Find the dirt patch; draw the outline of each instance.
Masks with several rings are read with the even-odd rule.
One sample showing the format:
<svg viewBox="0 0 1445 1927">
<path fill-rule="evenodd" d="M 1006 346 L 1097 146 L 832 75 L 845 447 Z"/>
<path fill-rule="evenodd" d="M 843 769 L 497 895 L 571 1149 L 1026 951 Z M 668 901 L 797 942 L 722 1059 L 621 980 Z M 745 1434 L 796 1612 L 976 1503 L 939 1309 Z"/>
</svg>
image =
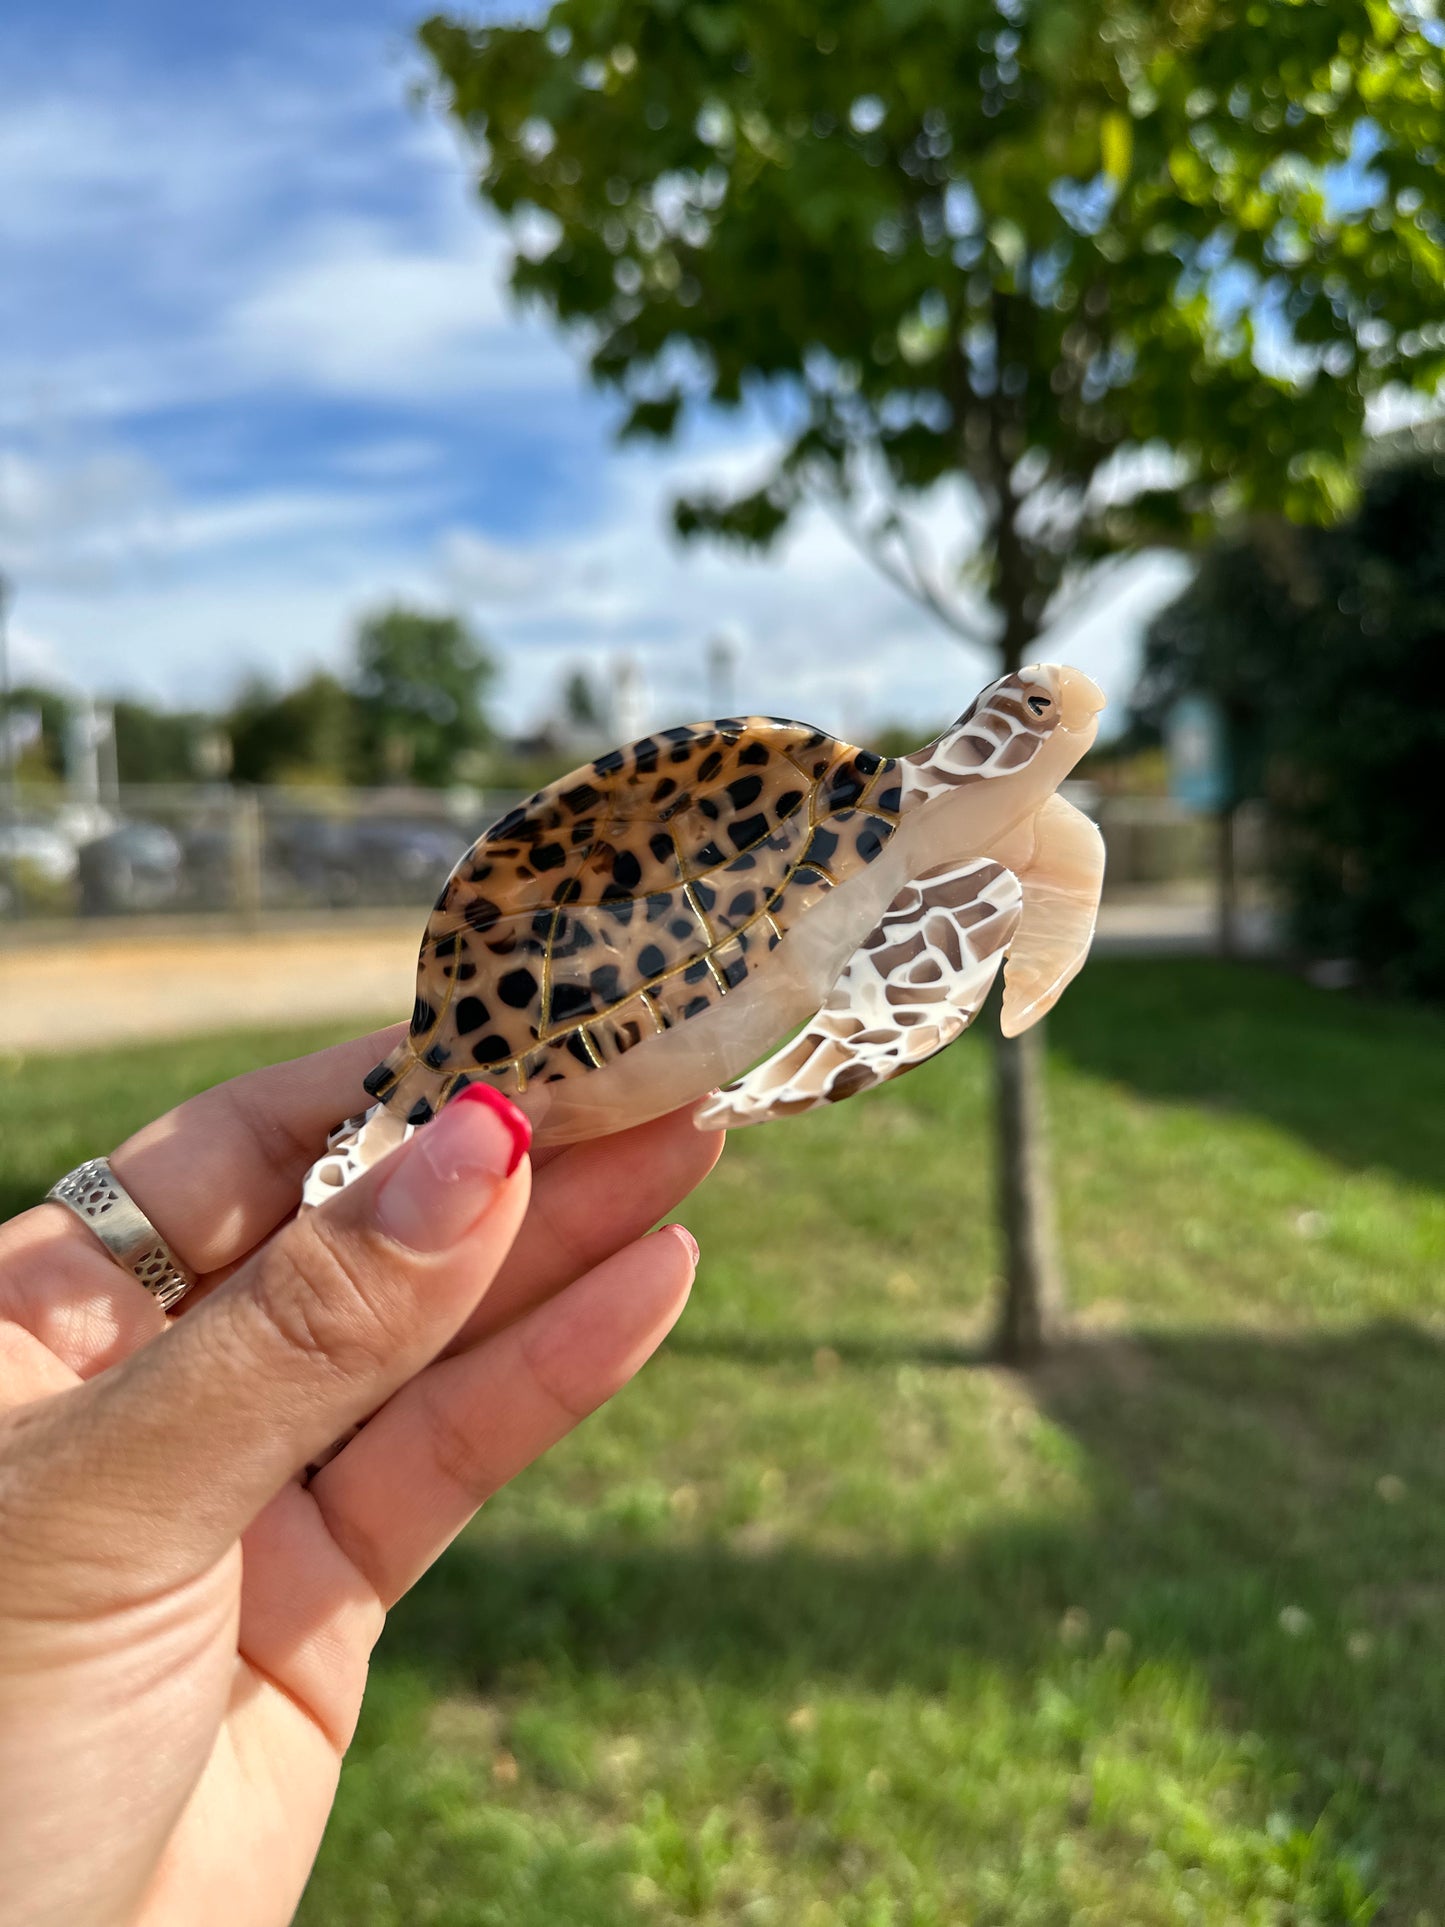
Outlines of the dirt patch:
<svg viewBox="0 0 1445 1927">
<path fill-rule="evenodd" d="M 69 1051 L 88 1045 L 200 1034 L 243 1026 L 298 1023 L 359 1014 L 405 1016 L 411 1008 L 420 921 L 408 915 L 392 924 L 250 933 L 163 933 L 117 939 L 79 926 L 61 942 L 0 950 L 0 1046 L 19 1052 Z"/>
</svg>

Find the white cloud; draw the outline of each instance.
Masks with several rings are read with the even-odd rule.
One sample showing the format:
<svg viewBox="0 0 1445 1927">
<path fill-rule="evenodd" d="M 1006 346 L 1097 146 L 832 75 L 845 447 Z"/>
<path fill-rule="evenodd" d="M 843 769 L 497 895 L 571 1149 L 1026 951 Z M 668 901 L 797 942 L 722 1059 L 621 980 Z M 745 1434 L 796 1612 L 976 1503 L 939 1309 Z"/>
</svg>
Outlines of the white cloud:
<svg viewBox="0 0 1445 1927">
<path fill-rule="evenodd" d="M 16 685 L 31 683 L 54 689 L 68 689 L 73 684 L 61 650 L 54 642 L 23 625 L 12 623 L 9 627 L 8 638 L 11 680 Z"/>
<path fill-rule="evenodd" d="M 168 86 L 163 72 L 82 60 L 55 87 L 8 101 L 0 126 L 0 245 L 13 298 L 0 317 L 0 425 L 29 426 L 46 417 L 80 424 L 243 395 L 259 386 L 379 400 L 450 397 L 572 380 L 572 362 L 547 333 L 519 324 L 501 290 L 506 251 L 499 226 L 477 207 L 463 151 L 438 116 L 407 105 L 407 61 L 378 62 L 374 40 L 352 65 L 337 37 L 319 67 L 276 59 L 261 72 L 221 68 L 200 88 Z"/>
<path fill-rule="evenodd" d="M 476 530 L 457 528 L 444 534 L 438 548 L 438 566 L 442 582 L 453 597 L 483 609 L 535 597 L 549 577 L 555 587 L 566 566 L 555 553 L 503 544 Z"/>
<path fill-rule="evenodd" d="M 258 545 L 306 543 L 321 534 L 352 534 L 371 526 L 384 525 L 396 516 L 397 498 L 380 494 L 359 495 L 339 490 L 277 490 L 236 496 L 187 506 L 166 517 L 159 530 L 157 546 L 173 557 L 208 551 L 232 553 Z"/>
<path fill-rule="evenodd" d="M 418 500 L 414 486 L 403 496 L 377 487 L 361 492 L 340 488 L 239 490 L 188 501 L 177 496 L 157 467 L 120 448 L 99 447 L 84 455 L 62 450 L 40 457 L 0 448 L 0 565 L 29 591 L 88 591 L 114 597 L 129 578 L 141 574 L 163 588 L 167 571 L 207 558 L 219 558 L 222 569 L 256 548 L 293 547 L 338 534 L 352 537 L 395 519 L 399 507 L 413 508 Z"/>
<path fill-rule="evenodd" d="M 478 219 L 425 245 L 392 234 L 380 223 L 347 221 L 326 224 L 293 250 L 294 258 L 270 273 L 230 311 L 221 327 L 221 354 L 252 375 L 285 379 L 315 391 L 365 397 L 369 400 L 431 398 L 439 402 L 487 389 L 507 389 L 575 383 L 575 365 L 552 338 L 510 316 L 500 285 L 508 254 L 496 231 Z"/>
<path fill-rule="evenodd" d="M 62 451 L 48 461 L 0 446 L 0 566 L 24 579 L 100 584 L 153 552 L 167 495 L 163 478 L 151 465 L 123 450 Z"/>
<path fill-rule="evenodd" d="M 438 549 L 438 576 L 453 591 L 471 588 L 476 617 L 503 648 L 510 672 L 505 697 L 512 719 L 532 721 L 552 699 L 559 664 L 582 659 L 603 673 L 620 650 L 640 660 L 655 703 L 654 723 L 681 719 L 707 709 L 707 644 L 722 632 L 736 643 L 736 699 L 746 708 L 801 716 L 848 735 L 885 721 L 911 723 L 923 734 L 950 718 L 995 671 L 989 651 L 963 647 L 885 581 L 822 514 L 805 515 L 771 558 L 753 561 L 710 546 L 681 547 L 664 531 L 662 509 L 671 491 L 719 471 L 747 472 L 757 453 L 744 448 L 709 464 L 679 457 L 615 457 L 609 511 L 598 523 L 537 545 L 506 545 L 474 532 L 452 531 Z M 1102 682 L 1120 716 L 1134 677 L 1140 634 L 1151 613 L 1179 588 L 1188 570 L 1176 557 L 1139 557 L 1100 595 L 1041 642 L 1041 653 L 1075 662 Z M 936 530 L 959 506 L 942 502 L 929 517 Z M 477 558 L 475 573 L 457 569 L 458 556 Z"/>
<path fill-rule="evenodd" d="M 26 633 L 47 638 L 46 665 L 61 663 L 85 686 L 100 692 L 129 686 L 154 699 L 188 703 L 223 700 L 247 672 L 288 678 L 344 661 L 356 620 L 367 608 L 395 597 L 468 609 L 503 659 L 502 713 L 512 727 L 532 723 L 552 705 L 562 668 L 580 663 L 605 677 L 621 654 L 640 663 L 657 725 L 709 712 L 708 644 L 723 632 L 736 644 L 735 699 L 745 708 L 799 716 L 855 738 L 885 720 L 913 725 L 922 740 L 962 707 L 994 670 L 987 652 L 962 648 L 872 570 L 821 515 L 805 517 L 772 557 L 756 562 L 707 545 L 683 547 L 668 534 L 662 509 L 670 492 L 721 465 L 692 458 L 634 454 L 612 458 L 605 514 L 542 540 L 505 541 L 483 528 L 452 527 L 423 550 L 395 531 L 395 499 L 271 491 L 211 504 L 183 504 L 153 518 L 149 564 L 111 581 L 102 603 L 65 575 L 24 594 Z M 1101 601 L 1047 640 L 1040 652 L 1077 663 L 1100 680 L 1120 713 L 1132 683 L 1139 636 L 1149 614 L 1180 585 L 1184 565 L 1172 558 L 1139 558 Z M 719 460 L 733 471 L 750 457 L 738 449 Z"/>
<path fill-rule="evenodd" d="M 883 719 L 912 722 L 922 735 L 958 711 L 992 670 L 986 652 L 962 649 L 869 568 L 822 516 L 805 517 L 767 561 L 673 542 L 665 522 L 669 494 L 704 477 L 734 488 L 764 468 L 767 444 L 745 433 L 699 453 L 611 450 L 569 348 L 539 322 L 516 315 L 502 285 L 507 248 L 470 191 L 468 165 L 439 123 L 408 113 L 398 66 L 346 65 L 329 42 L 326 62 L 237 67 L 192 90 L 155 71 L 78 66 L 51 90 L 10 101 L 0 128 L 0 244 L 13 293 L 0 324 L 0 564 L 18 578 L 28 670 L 183 703 L 222 700 L 248 670 L 288 676 L 343 657 L 358 614 L 390 597 L 468 605 L 504 656 L 506 718 L 525 723 L 552 699 L 561 666 L 584 659 L 602 671 L 623 652 L 640 660 L 658 721 L 707 712 L 707 643 L 723 630 L 737 638 L 736 699 L 858 736 Z M 1144 561 L 1124 582 L 1120 598 L 1053 643 L 1123 697 L 1142 615 L 1174 583 L 1170 564 Z M 941 553 L 965 522 L 958 494 L 940 490 L 924 520 Z"/>
</svg>

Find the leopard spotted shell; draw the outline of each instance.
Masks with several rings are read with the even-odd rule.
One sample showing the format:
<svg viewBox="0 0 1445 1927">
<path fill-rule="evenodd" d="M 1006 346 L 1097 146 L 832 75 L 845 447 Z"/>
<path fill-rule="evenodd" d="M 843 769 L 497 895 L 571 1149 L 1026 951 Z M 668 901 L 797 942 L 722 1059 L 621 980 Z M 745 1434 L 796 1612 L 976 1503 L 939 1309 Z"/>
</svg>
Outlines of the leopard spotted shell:
<svg viewBox="0 0 1445 1927">
<path fill-rule="evenodd" d="M 841 882 L 875 859 L 896 831 L 901 798 L 897 765 L 797 722 L 752 717 L 670 729 L 600 758 L 538 793 L 483 834 L 454 870 L 428 921 L 419 958 L 416 1002 L 408 1038 L 367 1080 L 367 1090 L 410 1123 L 424 1123 L 455 1090 L 481 1078 L 516 1096 L 535 1084 L 591 1075 L 648 1040 L 713 1008 L 767 962 L 795 922 Z"/>
</svg>

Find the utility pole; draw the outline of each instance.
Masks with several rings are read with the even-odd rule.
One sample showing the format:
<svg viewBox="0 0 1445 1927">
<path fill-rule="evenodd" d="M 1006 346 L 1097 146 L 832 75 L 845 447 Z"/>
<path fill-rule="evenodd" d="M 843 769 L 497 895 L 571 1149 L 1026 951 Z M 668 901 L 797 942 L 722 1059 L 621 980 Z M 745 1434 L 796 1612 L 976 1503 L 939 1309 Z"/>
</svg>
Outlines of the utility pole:
<svg viewBox="0 0 1445 1927">
<path fill-rule="evenodd" d="M 708 682 L 713 714 L 718 717 L 731 715 L 735 703 L 735 679 L 739 650 L 735 639 L 727 633 L 720 633 L 709 642 L 707 650 Z"/>
<path fill-rule="evenodd" d="M 630 654 L 620 653 L 612 660 L 611 693 L 614 729 L 619 743 L 626 743 L 639 738 L 646 732 L 650 703 L 638 660 Z"/>
<path fill-rule="evenodd" d="M 4 573 L 0 571 L 0 726 L 3 730 L 5 773 L 5 821 L 11 823 L 16 819 L 18 794 L 17 789 L 18 761 L 14 746 L 14 721 L 11 709 L 11 681 L 8 639 L 8 613 L 12 597 L 11 585 Z"/>
<path fill-rule="evenodd" d="M 11 586 L 7 577 L 0 571 L 0 744 L 4 757 L 3 788 L 0 792 L 0 830 L 11 829 L 18 819 L 17 763 L 11 696 L 12 690 L 8 641 L 8 612 L 11 600 Z M 22 900 L 17 877 L 11 895 L 15 917 L 22 916 Z"/>
</svg>

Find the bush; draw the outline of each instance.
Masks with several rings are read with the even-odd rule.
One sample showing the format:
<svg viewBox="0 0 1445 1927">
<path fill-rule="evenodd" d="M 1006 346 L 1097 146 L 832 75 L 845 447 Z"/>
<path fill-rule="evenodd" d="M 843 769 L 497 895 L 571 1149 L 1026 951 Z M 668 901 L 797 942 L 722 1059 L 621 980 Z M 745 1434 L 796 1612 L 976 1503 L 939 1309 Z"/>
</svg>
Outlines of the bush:
<svg viewBox="0 0 1445 1927">
<path fill-rule="evenodd" d="M 1262 526 L 1209 552 L 1190 588 L 1151 625 L 1140 701 L 1155 717 L 1189 689 L 1214 697 L 1227 719 L 1241 794 L 1266 793 L 1278 829 L 1276 861 L 1294 939 L 1308 953 L 1352 958 L 1370 981 L 1399 992 L 1445 1000 L 1445 866 L 1439 838 L 1440 784 L 1445 778 L 1445 695 L 1438 677 L 1445 654 L 1445 463 L 1424 457 L 1374 475 L 1353 518 L 1331 530 Z"/>
</svg>

